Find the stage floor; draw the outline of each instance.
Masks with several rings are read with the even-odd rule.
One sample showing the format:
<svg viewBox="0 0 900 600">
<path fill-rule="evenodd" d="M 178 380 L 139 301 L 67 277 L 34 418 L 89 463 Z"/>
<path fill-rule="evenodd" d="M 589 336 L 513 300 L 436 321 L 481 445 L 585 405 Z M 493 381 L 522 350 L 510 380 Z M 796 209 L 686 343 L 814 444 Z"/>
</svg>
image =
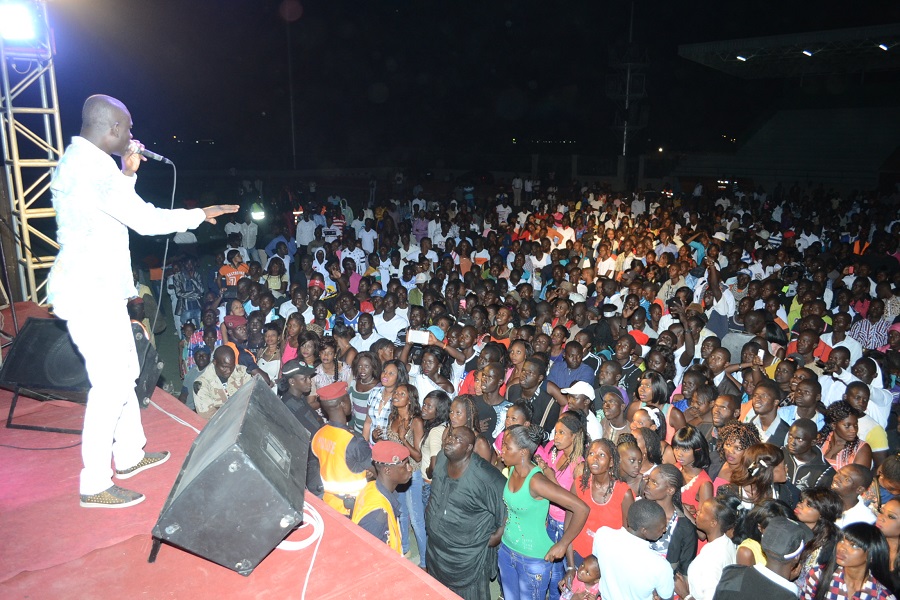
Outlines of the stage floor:
<svg viewBox="0 0 900 600">
<path fill-rule="evenodd" d="M 0 467 L 4 474 L 0 490 L 0 598 L 120 598 L 125 597 L 168 598 L 300 598 L 308 577 L 307 598 L 457 598 L 449 590 L 309 494 L 305 500 L 321 514 L 325 527 L 320 543 L 298 551 L 275 549 L 248 578 L 171 546 L 164 545 L 155 564 L 146 563 L 151 546 L 150 533 L 202 421 L 176 399 L 157 388 L 150 407 L 141 412 L 150 451 L 168 449 L 174 454 L 169 462 L 125 482 L 126 487 L 145 493 L 147 500 L 135 507 L 118 510 L 80 508 L 78 504 L 78 476 L 81 466 L 79 436 L 0 428 Z M 62 401 L 42 402 L 20 397 L 15 422 L 80 429 L 84 406 Z M 0 414 L 7 415 L 13 394 L 0 390 Z M 294 541 L 307 539 L 311 528 L 303 527 L 287 538 Z"/>
</svg>

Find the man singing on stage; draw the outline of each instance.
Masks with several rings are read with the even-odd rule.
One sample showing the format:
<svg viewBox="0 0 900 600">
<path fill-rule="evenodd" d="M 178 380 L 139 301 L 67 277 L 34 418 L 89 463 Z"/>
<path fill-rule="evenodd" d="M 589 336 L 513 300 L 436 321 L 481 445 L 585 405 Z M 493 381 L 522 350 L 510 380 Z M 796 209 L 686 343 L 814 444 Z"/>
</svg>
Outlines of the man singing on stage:
<svg viewBox="0 0 900 600">
<path fill-rule="evenodd" d="M 82 437 L 83 469 L 80 476 L 80 503 L 82 507 L 124 508 L 144 501 L 144 495 L 112 484 L 110 462 L 112 454 L 118 479 L 125 479 L 167 461 L 169 452 L 144 453 L 145 439 L 134 385 L 141 369 L 126 308 L 126 299 L 135 295 L 130 253 L 128 227 L 144 235 L 161 235 L 195 228 L 204 221 L 214 223 L 217 216 L 238 211 L 238 205 L 220 205 L 197 209 L 163 210 L 141 200 L 134 188 L 143 146 L 131 137 L 131 115 L 123 103 L 104 94 L 89 97 L 83 106 L 81 136 L 75 136 L 58 165 L 50 185 L 57 217 L 59 253 L 48 280 L 49 300 L 56 314 L 67 321 L 68 329 L 84 359 L 92 387 L 89 391 Z M 121 156 L 121 171 L 111 156 Z"/>
</svg>

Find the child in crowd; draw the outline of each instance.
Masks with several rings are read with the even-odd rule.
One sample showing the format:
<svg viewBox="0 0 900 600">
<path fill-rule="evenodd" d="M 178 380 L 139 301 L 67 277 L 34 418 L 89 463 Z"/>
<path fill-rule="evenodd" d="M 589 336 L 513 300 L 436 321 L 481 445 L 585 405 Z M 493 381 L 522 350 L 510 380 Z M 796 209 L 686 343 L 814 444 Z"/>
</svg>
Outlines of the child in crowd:
<svg viewBox="0 0 900 600">
<path fill-rule="evenodd" d="M 566 578 L 559 582 L 559 587 L 562 593 L 560 597 L 563 600 L 595 600 L 599 597 L 600 572 L 598 561 L 596 556 L 592 554 L 585 558 L 581 566 L 575 571 L 575 575 L 572 580 L 571 587 L 566 586 Z"/>
</svg>

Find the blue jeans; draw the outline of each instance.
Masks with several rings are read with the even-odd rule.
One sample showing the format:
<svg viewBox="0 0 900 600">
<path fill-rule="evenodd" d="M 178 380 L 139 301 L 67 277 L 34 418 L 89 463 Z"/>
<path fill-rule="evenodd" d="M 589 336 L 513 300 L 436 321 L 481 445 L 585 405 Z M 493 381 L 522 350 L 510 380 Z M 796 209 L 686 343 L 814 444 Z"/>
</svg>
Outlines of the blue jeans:
<svg viewBox="0 0 900 600">
<path fill-rule="evenodd" d="M 427 537 L 425 527 L 425 512 L 423 500 L 423 479 L 420 470 L 414 470 L 409 485 L 406 490 L 398 494 L 400 506 L 399 524 L 403 540 L 402 549 L 404 554 L 409 551 L 409 528 L 411 523 L 415 535 L 419 553 L 419 566 L 424 568 L 426 564 L 426 555 Z"/>
<path fill-rule="evenodd" d="M 549 589 L 549 600 L 559 600 L 560 594 L 558 583 L 564 578 L 566 571 L 565 558 L 561 560 L 551 563 L 551 569 Z M 562 539 L 564 528 L 564 523 L 556 520 L 551 517 L 548 517 L 547 533 L 551 540 L 555 543 Z"/>
<path fill-rule="evenodd" d="M 544 600 L 549 587 L 552 564 L 540 558 L 527 557 L 511 549 L 501 542 L 499 549 L 498 563 L 504 600 Z"/>
<path fill-rule="evenodd" d="M 423 504 L 423 510 L 426 510 L 431 494 L 431 483 L 423 483 L 423 490 L 422 494 Z"/>
</svg>

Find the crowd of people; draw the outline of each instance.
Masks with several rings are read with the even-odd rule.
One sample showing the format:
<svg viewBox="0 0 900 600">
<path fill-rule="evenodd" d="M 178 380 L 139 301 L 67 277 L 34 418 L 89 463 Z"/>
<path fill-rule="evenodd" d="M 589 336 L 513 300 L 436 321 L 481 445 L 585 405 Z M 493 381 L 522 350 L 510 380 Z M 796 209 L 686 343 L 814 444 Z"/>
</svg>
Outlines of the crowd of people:
<svg viewBox="0 0 900 600">
<path fill-rule="evenodd" d="M 335 508 L 466 599 L 488 599 L 490 580 L 499 578 L 505 600 L 557 598 L 625 600 L 741 598 L 889 599 L 900 584 L 900 468 L 897 402 L 900 397 L 900 223 L 897 212 L 867 198 L 810 193 L 623 196 L 588 187 L 523 189 L 521 182 L 493 198 L 431 202 L 416 188 L 413 199 L 359 208 L 338 197 L 304 205 L 302 214 L 263 242 L 250 218 L 225 224 L 228 244 L 208 270 L 188 257 L 166 281 L 181 331 L 182 400 L 208 420 L 253 375 L 268 381 L 312 436 L 308 487 Z"/>
</svg>

